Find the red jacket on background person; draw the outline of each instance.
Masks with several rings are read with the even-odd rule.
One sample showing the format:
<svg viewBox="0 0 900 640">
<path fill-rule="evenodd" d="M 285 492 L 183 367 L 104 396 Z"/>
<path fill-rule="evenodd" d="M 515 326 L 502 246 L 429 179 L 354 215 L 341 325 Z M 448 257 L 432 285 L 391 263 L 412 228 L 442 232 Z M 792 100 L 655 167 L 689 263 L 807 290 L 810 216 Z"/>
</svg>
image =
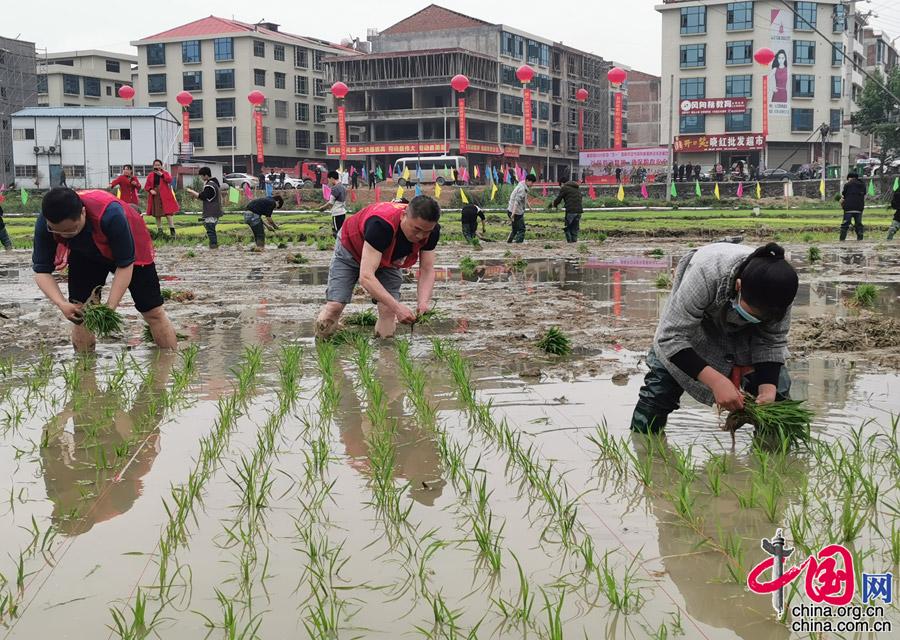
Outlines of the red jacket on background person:
<svg viewBox="0 0 900 640">
<path fill-rule="evenodd" d="M 112 189 L 119 188 L 120 192 L 119 198 L 125 202 L 137 205 L 139 202 L 139 198 L 138 194 L 141 189 L 140 182 L 134 175 L 128 176 L 121 174 L 111 181 L 110 186 Z"/>
<path fill-rule="evenodd" d="M 156 180 L 158 175 L 152 171 L 145 182 L 144 190 L 148 192 L 148 201 L 147 214 L 158 217 L 175 215 L 179 210 L 179 206 L 171 186 L 172 178 L 168 172 L 162 171 L 157 184 Z M 153 195 L 150 193 L 151 189 L 158 190 L 160 196 L 162 201 L 163 208 L 163 212 L 157 212 L 153 210 Z"/>
</svg>

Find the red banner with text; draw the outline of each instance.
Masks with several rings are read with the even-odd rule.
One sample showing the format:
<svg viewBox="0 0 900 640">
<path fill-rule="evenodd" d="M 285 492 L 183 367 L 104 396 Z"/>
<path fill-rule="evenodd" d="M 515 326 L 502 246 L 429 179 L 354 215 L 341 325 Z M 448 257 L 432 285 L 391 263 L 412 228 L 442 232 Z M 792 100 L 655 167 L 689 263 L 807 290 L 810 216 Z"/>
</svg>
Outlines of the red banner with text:
<svg viewBox="0 0 900 640">
<path fill-rule="evenodd" d="M 341 105 L 337 107 L 338 121 L 338 132 L 340 152 L 340 160 L 347 160 L 347 143 L 346 120 L 346 115 L 345 106 Z"/>
<path fill-rule="evenodd" d="M 623 99 L 621 91 L 617 91 L 615 94 L 614 113 L 614 149 L 622 149 L 622 136 L 623 122 Z"/>
<path fill-rule="evenodd" d="M 583 107 L 579 107 L 578 118 L 578 139 L 579 151 L 584 150 L 584 111 Z"/>
<path fill-rule="evenodd" d="M 531 91 L 529 87 L 525 86 L 523 89 L 523 108 L 524 120 L 523 143 L 526 147 L 532 145 L 532 108 Z"/>
<path fill-rule="evenodd" d="M 466 155 L 468 146 L 467 141 L 466 121 L 465 102 L 464 98 L 460 97 L 458 100 L 458 121 L 459 139 L 460 155 Z"/>
<path fill-rule="evenodd" d="M 254 115 L 256 130 L 257 157 L 257 161 L 261 166 L 264 161 L 264 146 L 263 135 L 262 112 L 257 110 Z"/>
<path fill-rule="evenodd" d="M 183 112 L 183 143 L 187 143 L 190 141 L 189 130 L 190 122 L 189 112 L 185 109 Z"/>
<path fill-rule="evenodd" d="M 768 74 L 763 75 L 763 85 L 762 96 L 763 100 L 762 119 L 762 134 L 764 138 L 767 138 L 768 134 L 769 121 L 768 120 L 769 115 L 768 112 Z"/>
</svg>

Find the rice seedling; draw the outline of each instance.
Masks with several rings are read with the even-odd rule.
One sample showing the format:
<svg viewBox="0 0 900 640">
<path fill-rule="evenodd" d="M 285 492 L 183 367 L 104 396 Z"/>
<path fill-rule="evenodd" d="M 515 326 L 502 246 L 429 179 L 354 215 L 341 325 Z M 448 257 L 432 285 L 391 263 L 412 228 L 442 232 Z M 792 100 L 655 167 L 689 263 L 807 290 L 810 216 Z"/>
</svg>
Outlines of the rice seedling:
<svg viewBox="0 0 900 640">
<path fill-rule="evenodd" d="M 468 279 L 474 278 L 476 273 L 477 265 L 476 261 L 469 256 L 465 256 L 460 260 L 459 267 L 463 278 Z"/>
<path fill-rule="evenodd" d="M 375 326 L 378 319 L 377 313 L 371 309 L 365 309 L 365 310 L 348 314 L 345 319 L 345 322 L 350 325 L 361 326 Z"/>
<path fill-rule="evenodd" d="M 570 338 L 558 327 L 552 326 L 538 339 L 536 346 L 542 350 L 552 355 L 565 356 L 571 353 L 572 347 Z"/>
<path fill-rule="evenodd" d="M 640 608 L 644 600 L 643 596 L 636 584 L 636 572 L 634 567 L 637 562 L 637 554 L 632 560 L 630 564 L 625 568 L 621 584 L 617 581 L 615 573 L 610 565 L 609 560 L 612 550 L 606 552 L 597 567 L 596 572 L 601 591 L 614 609 L 626 615 Z"/>
<path fill-rule="evenodd" d="M 847 496 L 843 501 L 839 521 L 840 529 L 839 534 L 835 539 L 841 543 L 848 545 L 855 541 L 859 536 L 866 523 L 865 513 L 854 503 L 851 496 Z"/>
<path fill-rule="evenodd" d="M 746 578 L 746 574 L 744 567 L 743 545 L 739 534 L 731 529 L 727 533 L 722 530 L 721 525 L 718 525 L 718 546 L 726 557 L 726 567 L 732 580 L 738 584 L 743 584 Z"/>
<path fill-rule="evenodd" d="M 851 296 L 850 305 L 863 308 L 871 308 L 877 299 L 879 294 L 879 289 L 876 285 L 867 283 L 857 285 Z"/>
<path fill-rule="evenodd" d="M 807 254 L 807 258 L 808 262 L 812 263 L 820 261 L 822 259 L 822 255 L 821 250 L 817 247 L 813 246 L 808 249 Z"/>
<path fill-rule="evenodd" d="M 310 259 L 300 253 L 295 253 L 288 256 L 287 261 L 290 264 L 307 264 Z"/>
<path fill-rule="evenodd" d="M 181 290 L 166 288 L 161 289 L 161 294 L 164 301 L 183 302 L 194 300 L 195 296 L 194 292 L 189 290 Z"/>
<path fill-rule="evenodd" d="M 3 358 L 0 358 L 0 377 L 6 378 L 12 376 L 14 369 L 14 361 L 12 357 L 7 357 Z"/>
<path fill-rule="evenodd" d="M 753 483 L 759 483 L 759 488 L 756 493 L 760 498 L 761 507 L 771 523 L 776 523 L 780 517 L 779 502 L 783 494 L 782 484 L 778 475 L 774 473 L 764 480 L 755 477 Z M 760 478 L 765 478 L 765 475 L 760 474 Z"/>
<path fill-rule="evenodd" d="M 444 312 L 438 309 L 432 307 L 424 312 L 418 314 L 415 324 L 427 325 L 436 321 L 442 320 L 446 317 Z"/>
<path fill-rule="evenodd" d="M 196 257 L 196 252 L 193 250 L 188 250 L 186 253 L 186 257 L 188 258 L 192 258 Z"/>
<path fill-rule="evenodd" d="M 619 471 L 624 471 L 627 464 L 624 456 L 623 451 L 618 442 L 609 432 L 604 418 L 604 423 L 596 428 L 595 435 L 589 435 L 588 440 L 596 445 L 601 455 L 604 459 L 612 464 Z"/>
<path fill-rule="evenodd" d="M 726 427 L 734 432 L 735 426 L 748 423 L 754 425 L 757 434 L 766 442 L 782 443 L 787 446 L 794 446 L 807 443 L 811 437 L 810 429 L 813 412 L 804 406 L 804 401 L 785 400 L 760 405 L 750 396 L 745 396 L 743 409 L 730 414 L 726 421 Z"/>
<path fill-rule="evenodd" d="M 663 250 L 660 248 L 656 248 L 650 251 L 649 251 L 647 255 L 657 258 L 661 258 L 665 255 Z"/>
<path fill-rule="evenodd" d="M 654 282 L 656 288 L 661 289 L 670 289 L 672 286 L 672 279 L 668 273 L 660 273 L 656 278 Z"/>
<path fill-rule="evenodd" d="M 528 264 L 527 260 L 521 257 L 517 257 L 507 263 L 508 269 L 512 271 L 523 271 L 527 268 Z"/>
<path fill-rule="evenodd" d="M 103 338 L 120 334 L 124 326 L 124 320 L 119 313 L 104 304 L 94 303 L 89 302 L 83 306 L 82 310 L 83 314 L 83 327 L 98 337 Z"/>
<path fill-rule="evenodd" d="M 565 590 L 561 589 L 555 602 L 551 600 L 546 591 L 542 589 L 542 594 L 544 602 L 544 608 L 547 613 L 546 637 L 550 640 L 563 640 L 563 626 L 561 612 L 564 603 L 565 595 Z"/>
<path fill-rule="evenodd" d="M 316 240 L 315 244 L 318 251 L 325 251 L 329 250 L 334 249 L 334 241 L 330 239 L 320 238 Z"/>
<path fill-rule="evenodd" d="M 116 607 L 110 609 L 113 619 L 113 625 L 108 628 L 122 640 L 140 640 L 148 637 L 159 622 L 159 610 L 148 620 L 147 598 L 139 587 L 136 594 L 134 605 L 129 606 L 125 612 Z"/>
</svg>

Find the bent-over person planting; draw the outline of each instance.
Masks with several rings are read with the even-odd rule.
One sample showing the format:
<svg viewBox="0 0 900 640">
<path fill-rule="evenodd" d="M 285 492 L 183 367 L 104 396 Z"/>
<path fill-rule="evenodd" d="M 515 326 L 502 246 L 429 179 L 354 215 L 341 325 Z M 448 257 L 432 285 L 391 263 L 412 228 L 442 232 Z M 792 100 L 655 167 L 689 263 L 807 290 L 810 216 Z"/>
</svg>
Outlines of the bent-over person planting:
<svg viewBox="0 0 900 640">
<path fill-rule="evenodd" d="M 787 398 L 790 390 L 790 379 L 784 366 L 787 355 L 787 337 L 790 324 L 790 309 L 798 289 L 798 274 L 785 259 L 783 248 L 773 242 L 757 249 L 728 243 L 715 243 L 690 252 L 678 263 L 671 295 L 662 314 L 647 361 L 648 368 L 631 421 L 631 430 L 644 433 L 657 432 L 664 428 L 669 414 L 679 408 L 679 401 L 684 390 L 700 402 L 735 412 L 744 406 L 743 391 L 755 396 L 760 405 Z"/>
<path fill-rule="evenodd" d="M 277 195 L 272 197 L 263 197 L 252 200 L 247 203 L 244 215 L 244 221 L 250 228 L 253 233 L 256 250 L 262 250 L 265 246 L 265 229 L 268 228 L 273 231 L 278 229 L 278 225 L 272 220 L 272 215 L 275 210 L 283 207 L 284 201 L 282 196 Z"/>
<path fill-rule="evenodd" d="M 387 337 L 394 335 L 398 321 L 404 324 L 413 324 L 419 315 L 429 310 L 435 279 L 435 250 L 440 234 L 440 205 L 432 198 L 421 194 L 407 204 L 401 202 L 377 203 L 366 207 L 347 220 L 338 234 L 333 257 L 330 265 L 325 305 L 319 313 L 316 325 L 316 336 L 322 338 L 330 337 L 338 328 L 338 322 L 343 309 L 351 300 L 358 281 L 377 304 L 378 318 L 375 328 L 376 336 Z M 412 267 L 419 262 L 416 311 L 399 302 L 402 279 L 401 269 Z"/>
</svg>

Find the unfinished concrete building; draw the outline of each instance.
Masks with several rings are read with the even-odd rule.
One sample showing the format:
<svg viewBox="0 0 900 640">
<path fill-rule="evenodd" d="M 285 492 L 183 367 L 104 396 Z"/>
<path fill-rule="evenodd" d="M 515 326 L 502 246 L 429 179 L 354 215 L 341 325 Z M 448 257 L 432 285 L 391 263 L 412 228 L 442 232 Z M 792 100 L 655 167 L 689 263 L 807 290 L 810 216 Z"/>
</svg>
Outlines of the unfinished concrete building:
<svg viewBox="0 0 900 640">
<path fill-rule="evenodd" d="M 584 87 L 590 96 L 584 106 L 584 147 L 607 147 L 610 141 L 610 96 L 606 73 L 612 65 L 601 57 L 502 25 L 489 23 L 432 4 L 421 11 L 379 32 L 370 29 L 368 40 L 373 52 L 351 57 L 330 57 L 325 60 L 329 82 L 342 81 L 351 89 L 346 99 L 348 139 L 352 161 L 365 161 L 369 166 L 389 164 L 416 143 L 427 144 L 429 149 L 446 148 L 451 155 L 459 153 L 457 96 L 450 86 L 452 76 L 463 73 L 471 80 L 466 95 L 466 131 L 469 165 L 518 164 L 550 180 L 577 174 L 579 143 L 577 89 Z M 526 63 L 534 69 L 532 91 L 533 137 L 527 145 L 524 140 L 522 85 L 516 77 L 516 68 Z M 337 123 L 333 106 L 327 120 Z M 329 155 L 334 157 L 338 149 L 329 146 Z"/>
<path fill-rule="evenodd" d="M 13 163 L 13 128 L 11 122 L 11 115 L 25 107 L 37 105 L 37 87 L 35 53 L 35 43 L 20 40 L 0 37 L 0 185 L 11 185 L 15 180 L 17 171 Z M 27 136 L 29 131 L 24 130 L 16 135 Z"/>
</svg>

